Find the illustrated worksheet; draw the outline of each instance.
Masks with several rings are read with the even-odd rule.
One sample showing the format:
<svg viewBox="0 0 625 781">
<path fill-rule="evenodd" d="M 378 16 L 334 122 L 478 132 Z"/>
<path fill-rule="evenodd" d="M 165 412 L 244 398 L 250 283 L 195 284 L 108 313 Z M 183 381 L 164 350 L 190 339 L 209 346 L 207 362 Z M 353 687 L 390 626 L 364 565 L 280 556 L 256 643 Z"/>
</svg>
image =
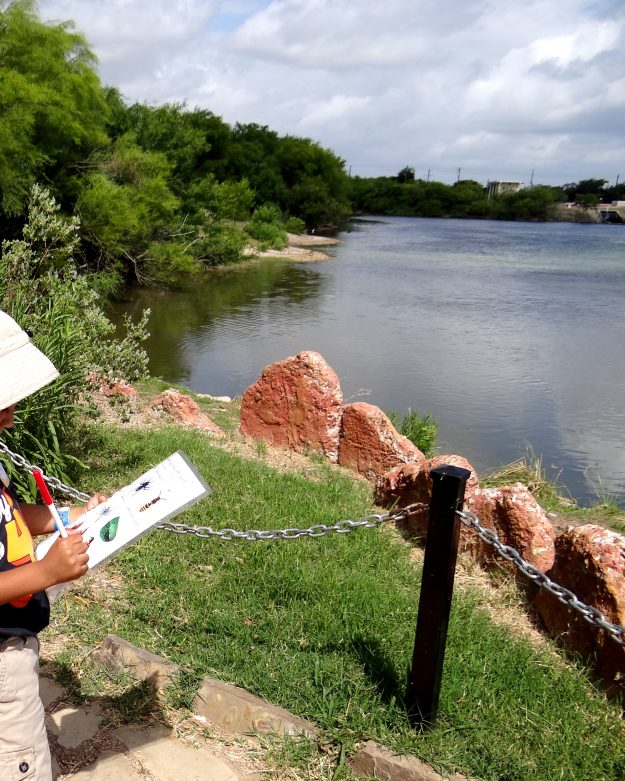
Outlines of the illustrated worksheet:
<svg viewBox="0 0 625 781">
<path fill-rule="evenodd" d="M 200 474 L 182 451 L 177 451 L 128 485 L 118 491 L 105 503 L 99 505 L 82 516 L 76 524 L 85 540 L 91 539 L 89 550 L 89 569 L 99 566 L 145 534 L 157 524 L 169 519 L 209 494 L 211 490 Z M 42 559 L 60 535 L 57 531 L 37 546 L 36 553 L 37 559 Z M 51 600 L 71 584 L 64 583 L 47 589 Z"/>
</svg>

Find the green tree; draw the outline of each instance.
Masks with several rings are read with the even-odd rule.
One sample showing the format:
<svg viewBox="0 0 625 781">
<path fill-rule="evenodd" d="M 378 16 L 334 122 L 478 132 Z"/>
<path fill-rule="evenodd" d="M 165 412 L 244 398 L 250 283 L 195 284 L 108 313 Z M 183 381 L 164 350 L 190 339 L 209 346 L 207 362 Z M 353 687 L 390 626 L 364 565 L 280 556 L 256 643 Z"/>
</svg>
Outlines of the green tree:
<svg viewBox="0 0 625 781">
<path fill-rule="evenodd" d="M 54 25 L 43 24 L 38 18 L 33 0 L 16 0 L 0 4 L 0 209 L 7 215 L 21 214 L 24 210 L 31 187 L 36 180 L 46 178 L 54 182 L 54 190 L 64 197 L 68 178 L 74 173 L 74 168 L 87 158 L 90 153 L 107 141 L 105 130 L 107 107 L 95 69 L 95 58 L 82 36 L 75 32 L 71 22 Z"/>
<path fill-rule="evenodd" d="M 179 275 L 193 272 L 197 267 L 188 249 L 189 241 L 180 235 L 179 202 L 167 185 L 170 167 L 165 155 L 155 152 L 145 152 L 136 145 L 133 133 L 119 137 L 108 153 L 100 160 L 98 172 L 87 174 L 81 181 L 76 207 L 83 229 L 83 236 L 90 246 L 95 267 L 113 269 L 125 275 L 124 267 L 130 267 L 135 278 L 141 282 L 171 282 Z"/>
<path fill-rule="evenodd" d="M 590 208 L 596 208 L 599 202 L 599 195 L 592 193 L 578 193 L 575 198 L 578 205 L 585 211 Z"/>
<path fill-rule="evenodd" d="M 567 200 L 572 201 L 576 200 L 578 195 L 593 195 L 597 196 L 598 200 L 601 200 L 604 188 L 607 183 L 607 179 L 595 179 L 591 178 L 575 183 L 570 183 L 563 186 L 567 196 Z"/>
<path fill-rule="evenodd" d="M 405 166 L 397 175 L 397 181 L 402 184 L 415 181 L 415 171 L 413 167 Z"/>
</svg>

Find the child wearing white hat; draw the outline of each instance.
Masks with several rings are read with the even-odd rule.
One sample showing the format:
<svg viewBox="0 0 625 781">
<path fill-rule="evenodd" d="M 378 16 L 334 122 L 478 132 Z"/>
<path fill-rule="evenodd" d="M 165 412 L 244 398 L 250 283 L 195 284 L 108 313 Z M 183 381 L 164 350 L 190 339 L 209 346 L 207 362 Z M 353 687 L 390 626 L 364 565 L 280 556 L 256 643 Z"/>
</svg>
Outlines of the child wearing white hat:
<svg viewBox="0 0 625 781">
<path fill-rule="evenodd" d="M 45 506 L 20 504 L 0 463 L 0 779 L 27 779 L 31 781 L 52 781 L 50 754 L 44 722 L 44 711 L 39 695 L 37 633 L 48 625 L 50 610 L 45 588 L 79 578 L 87 572 L 88 546 L 79 531 L 70 529 L 67 537 L 60 537 L 41 561 L 35 560 L 32 536 L 54 532 L 54 521 Z M 12 426 L 15 404 L 59 377 L 58 372 L 49 359 L 35 347 L 28 335 L 9 315 L 0 310 L 0 432 Z M 72 508 L 69 516 L 72 520 L 108 498 L 103 494 L 95 494 L 84 508 Z"/>
</svg>

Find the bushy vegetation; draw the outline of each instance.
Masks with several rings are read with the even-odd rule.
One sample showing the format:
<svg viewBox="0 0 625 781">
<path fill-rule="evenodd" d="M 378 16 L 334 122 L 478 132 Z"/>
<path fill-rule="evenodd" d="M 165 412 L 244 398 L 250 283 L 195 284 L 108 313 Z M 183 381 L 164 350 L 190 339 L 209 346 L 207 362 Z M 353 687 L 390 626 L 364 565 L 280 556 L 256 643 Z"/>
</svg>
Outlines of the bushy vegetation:
<svg viewBox="0 0 625 781">
<path fill-rule="evenodd" d="M 288 241 L 286 233 L 282 223 L 282 217 L 279 209 L 274 204 L 265 204 L 255 210 L 247 229 L 250 236 L 258 241 L 261 249 L 282 249 L 287 245 Z"/>
<path fill-rule="evenodd" d="M 590 179 L 568 184 L 561 187 L 535 186 L 489 198 L 485 186 L 473 180 L 461 180 L 452 185 L 415 179 L 413 168 L 405 167 L 394 177 L 362 178 L 356 177 L 350 181 L 350 193 L 354 208 L 360 212 L 404 216 L 443 217 L 466 217 L 511 220 L 546 220 L 555 218 L 557 205 L 566 201 L 573 202 L 584 208 L 596 206 L 600 202 L 625 199 L 625 183 L 609 187 L 606 179 Z"/>
<path fill-rule="evenodd" d="M 395 177 L 363 178 L 356 177 L 351 182 L 350 192 L 354 208 L 361 212 L 405 216 L 506 219 L 543 220 L 553 218 L 555 205 L 565 197 L 560 188 L 538 186 L 489 198 L 483 185 L 473 180 L 459 181 L 453 185 L 410 179 L 405 169 Z"/>
<path fill-rule="evenodd" d="M 94 57 L 82 35 L 74 31 L 72 23 L 45 24 L 39 19 L 34 0 L 16 0 L 0 5 L 0 223 L 0 239 L 16 239 L 24 223 L 30 189 L 37 182 L 46 182 L 65 215 L 79 217 L 79 243 L 75 250 L 89 271 L 107 271 L 121 282 L 132 279 L 148 283 L 170 283 L 201 268 L 239 260 L 246 242 L 245 226 L 253 212 L 270 202 L 282 213 L 297 218 L 309 229 L 340 224 L 350 213 L 347 176 L 342 159 L 309 139 L 278 135 L 266 127 L 253 124 L 230 126 L 210 111 L 177 104 L 159 106 L 126 105 L 116 88 L 101 86 Z M 270 233 L 260 240 L 275 245 L 283 229 L 270 231 L 262 221 L 252 219 L 252 231 Z"/>
<path fill-rule="evenodd" d="M 126 320 L 126 336 L 115 340 L 115 327 L 103 312 L 105 300 L 98 291 L 109 288 L 111 281 L 109 273 L 79 274 L 75 254 L 80 243 L 79 224 L 76 218 L 65 218 L 50 193 L 34 185 L 22 238 L 3 242 L 0 257 L 0 289 L 2 293 L 0 307 L 33 334 L 33 341 L 52 361 L 61 374 L 56 381 L 17 405 L 15 428 L 3 433 L 3 440 L 9 447 L 56 476 L 65 477 L 76 460 L 66 452 L 65 446 L 73 434 L 80 395 L 87 386 L 89 371 L 104 377 L 136 380 L 147 373 L 147 356 L 140 343 L 146 338 L 147 310 L 137 324 Z M 11 464 L 7 464 L 23 494 L 30 495 L 32 487 L 23 472 L 15 472 Z"/>
</svg>

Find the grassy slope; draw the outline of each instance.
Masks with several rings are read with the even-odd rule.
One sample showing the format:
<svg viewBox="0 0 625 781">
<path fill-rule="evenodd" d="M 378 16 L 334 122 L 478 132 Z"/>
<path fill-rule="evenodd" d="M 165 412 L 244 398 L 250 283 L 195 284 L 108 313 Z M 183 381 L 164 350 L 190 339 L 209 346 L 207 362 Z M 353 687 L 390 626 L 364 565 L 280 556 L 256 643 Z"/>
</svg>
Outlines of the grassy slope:
<svg viewBox="0 0 625 781">
<path fill-rule="evenodd" d="M 534 650 L 528 641 L 493 623 L 479 604 L 480 592 L 455 590 L 438 724 L 432 732 L 418 736 L 408 725 L 402 705 L 406 675 L 411 655 L 421 571 L 410 562 L 410 547 L 384 529 L 287 542 L 226 542 L 155 532 L 117 558 L 108 569 L 123 582 L 119 589 L 100 591 L 86 583 L 55 607 L 55 615 L 62 615 L 62 632 L 84 646 L 96 643 L 109 631 L 187 667 L 193 679 L 208 675 L 233 682 L 317 722 L 333 740 L 350 749 L 357 740 L 372 738 L 398 751 L 414 753 L 435 766 L 487 780 L 573 779 L 598 781 L 625 777 L 625 742 L 618 708 L 606 702 L 582 669 L 559 661 L 551 652 Z M 280 528 L 358 518 L 371 509 L 369 487 L 321 464 L 315 481 L 277 471 L 257 460 L 244 460 L 213 446 L 205 435 L 177 428 L 139 432 L 102 427 L 85 446 L 92 469 L 86 488 L 121 486 L 177 448 L 185 450 L 212 486 L 214 494 L 176 520 L 219 528 Z"/>
</svg>

